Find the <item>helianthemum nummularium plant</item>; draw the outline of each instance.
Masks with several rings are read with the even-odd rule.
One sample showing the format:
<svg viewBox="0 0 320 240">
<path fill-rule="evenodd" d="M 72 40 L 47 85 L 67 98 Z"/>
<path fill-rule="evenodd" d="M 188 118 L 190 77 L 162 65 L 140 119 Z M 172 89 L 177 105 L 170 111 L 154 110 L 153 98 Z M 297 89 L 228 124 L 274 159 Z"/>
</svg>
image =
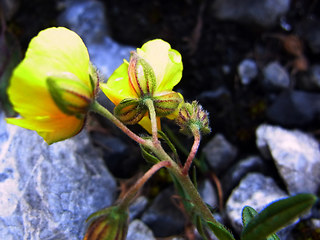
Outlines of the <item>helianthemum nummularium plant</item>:
<svg viewBox="0 0 320 240">
<path fill-rule="evenodd" d="M 75 33 L 65 28 L 60 27 L 43 30 L 30 43 L 24 59 L 15 69 L 11 78 L 8 93 L 10 99 L 19 116 L 15 118 L 8 118 L 6 122 L 36 131 L 49 144 L 69 138 L 75 135 L 83 128 L 88 111 L 93 111 L 107 118 L 141 146 L 142 155 L 154 165 L 112 206 L 93 213 L 88 219 L 89 225 L 83 240 L 125 240 L 128 227 L 128 208 L 145 182 L 161 168 L 166 168 L 170 172 L 187 215 L 196 226 L 203 239 L 211 239 L 208 230 L 213 232 L 219 239 L 224 240 L 234 239 L 233 235 L 221 224 L 216 221 L 208 207 L 203 201 L 189 177 L 189 169 L 200 145 L 201 135 L 210 133 L 208 113 L 195 100 L 191 103 L 185 103 L 181 94 L 172 90 L 181 80 L 183 67 L 180 53 L 172 48 L 167 42 L 159 39 L 149 41 L 132 53 L 129 62 L 125 61 L 112 75 L 107 82 L 100 84 L 101 89 L 115 105 L 114 115 L 96 101 L 95 96 L 99 87 L 99 78 L 95 69 L 90 62 L 87 49 L 79 36 Z M 244 229 L 242 235 L 242 240 L 273 239 L 278 239 L 274 232 L 307 209 L 316 201 L 316 197 L 309 194 L 302 194 L 270 205 L 259 214 L 254 209 L 247 207 L 243 210 Z M 194 138 L 194 143 L 186 160 L 182 163 L 162 148 L 162 141 L 166 141 L 172 151 L 176 154 L 175 148 L 166 135 L 160 131 L 160 120 L 163 116 L 173 120 L 180 126 L 181 132 Z M 126 125 L 139 123 L 153 136 L 144 135 L 140 136 L 131 131 Z M 161 141 L 157 135 L 162 135 Z"/>
</svg>

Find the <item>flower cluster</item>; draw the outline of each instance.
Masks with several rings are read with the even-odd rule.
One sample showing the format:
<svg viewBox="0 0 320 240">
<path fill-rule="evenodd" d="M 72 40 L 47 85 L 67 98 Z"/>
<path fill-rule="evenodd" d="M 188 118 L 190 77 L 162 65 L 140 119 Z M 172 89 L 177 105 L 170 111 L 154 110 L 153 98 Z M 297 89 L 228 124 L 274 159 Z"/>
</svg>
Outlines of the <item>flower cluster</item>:
<svg viewBox="0 0 320 240">
<path fill-rule="evenodd" d="M 102 90 L 112 102 L 116 105 L 115 110 L 115 114 L 120 120 L 126 124 L 134 124 L 138 123 L 151 133 L 151 127 L 148 115 L 148 109 L 144 102 L 145 99 L 152 99 L 158 120 L 162 117 L 174 118 L 177 114 L 179 106 L 183 101 L 182 95 L 176 92 L 172 91 L 173 87 L 179 82 L 182 76 L 182 71 L 183 67 L 180 53 L 170 47 L 168 43 L 160 39 L 156 39 L 148 42 L 135 52 L 131 53 L 130 62 L 126 61 L 111 75 L 106 84 L 100 84 Z"/>
</svg>

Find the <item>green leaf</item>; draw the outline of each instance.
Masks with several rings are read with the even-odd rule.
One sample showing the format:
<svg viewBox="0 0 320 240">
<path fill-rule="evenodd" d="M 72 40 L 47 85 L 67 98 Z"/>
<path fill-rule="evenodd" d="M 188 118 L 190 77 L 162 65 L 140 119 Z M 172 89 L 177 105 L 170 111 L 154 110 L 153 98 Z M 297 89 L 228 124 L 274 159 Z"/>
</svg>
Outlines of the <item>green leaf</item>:
<svg viewBox="0 0 320 240">
<path fill-rule="evenodd" d="M 243 240 L 263 240 L 278 230 L 282 228 L 291 222 L 300 215 L 310 209 L 317 199 L 317 197 L 311 194 L 299 194 L 294 196 L 274 202 L 268 206 L 251 220 L 244 228 L 240 238 Z"/>
<path fill-rule="evenodd" d="M 159 130 L 158 129 L 158 133 L 161 137 L 166 143 L 169 147 L 173 153 L 176 160 L 179 161 L 179 157 L 177 151 L 175 147 L 168 137 L 163 131 Z"/>
<path fill-rule="evenodd" d="M 255 209 L 249 206 L 245 206 L 242 211 L 242 218 L 243 226 L 246 226 L 258 213 Z"/>
<path fill-rule="evenodd" d="M 209 222 L 208 220 L 207 224 L 210 229 L 215 235 L 219 240 L 235 240 L 235 239 L 231 233 L 221 224 L 217 222 Z"/>
<path fill-rule="evenodd" d="M 207 240 L 207 237 L 206 237 L 204 229 L 201 218 L 198 214 L 196 217 L 195 215 L 195 224 L 198 231 L 198 232 L 203 239 L 206 240 Z"/>
<path fill-rule="evenodd" d="M 141 152 L 143 158 L 148 162 L 154 164 L 158 163 L 160 160 L 151 153 L 150 152 L 149 150 L 144 147 L 144 146 L 140 144 Z"/>
<path fill-rule="evenodd" d="M 258 213 L 255 209 L 249 206 L 245 206 L 243 209 L 242 214 L 242 218 L 243 226 L 246 226 Z M 275 234 L 273 234 L 268 237 L 267 236 L 267 240 L 280 240 L 280 238 Z"/>
<path fill-rule="evenodd" d="M 273 234 L 269 236 L 268 236 L 266 240 L 280 240 L 280 238 L 276 235 L 278 234 L 273 233 L 275 234 Z"/>
</svg>

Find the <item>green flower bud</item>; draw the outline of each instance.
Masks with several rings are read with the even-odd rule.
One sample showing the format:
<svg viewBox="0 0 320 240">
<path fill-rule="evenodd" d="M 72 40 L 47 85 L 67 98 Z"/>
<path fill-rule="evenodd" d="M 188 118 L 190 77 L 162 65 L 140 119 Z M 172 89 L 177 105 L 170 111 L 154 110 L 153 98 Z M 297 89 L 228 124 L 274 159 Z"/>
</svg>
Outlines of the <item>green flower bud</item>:
<svg viewBox="0 0 320 240">
<path fill-rule="evenodd" d="M 167 116 L 171 114 L 179 108 L 180 103 L 182 103 L 183 99 L 179 93 L 172 91 L 164 91 L 162 92 L 156 93 L 152 99 L 153 99 L 155 109 L 157 117 L 163 117 Z"/>
<path fill-rule="evenodd" d="M 128 211 L 118 206 L 113 206 L 108 208 L 104 209 L 93 214 L 86 220 L 91 222 L 90 223 L 83 240 L 125 240 L 128 228 Z"/>
<path fill-rule="evenodd" d="M 211 132 L 211 128 L 209 127 L 209 123 L 208 112 L 204 110 L 203 109 L 201 105 L 199 105 L 197 101 L 193 101 L 190 105 L 190 103 L 184 103 L 181 107 L 179 111 L 179 113 L 176 119 L 175 118 L 176 122 L 180 127 L 180 131 L 185 134 L 188 135 L 192 135 L 192 128 L 196 127 L 197 128 L 204 134 L 208 134 Z"/>
<path fill-rule="evenodd" d="M 94 92 L 85 84 L 81 81 L 74 75 L 70 73 L 66 73 L 61 75 L 53 76 L 48 77 L 46 81 L 48 88 L 52 98 L 61 111 L 69 115 L 75 115 L 78 117 L 83 117 L 87 112 L 91 102 L 94 96 Z"/>
<path fill-rule="evenodd" d="M 129 81 L 132 87 L 136 93 L 138 97 L 144 96 L 145 95 L 150 96 L 154 93 L 156 86 L 156 78 L 153 70 L 149 63 L 135 52 L 132 52 L 131 55 L 128 69 L 128 73 Z"/>
<path fill-rule="evenodd" d="M 114 112 L 115 116 L 122 122 L 125 124 L 135 124 L 137 123 L 146 115 L 147 111 L 147 107 L 143 104 L 142 100 L 133 98 L 127 98 L 123 100 L 115 107 Z"/>
</svg>

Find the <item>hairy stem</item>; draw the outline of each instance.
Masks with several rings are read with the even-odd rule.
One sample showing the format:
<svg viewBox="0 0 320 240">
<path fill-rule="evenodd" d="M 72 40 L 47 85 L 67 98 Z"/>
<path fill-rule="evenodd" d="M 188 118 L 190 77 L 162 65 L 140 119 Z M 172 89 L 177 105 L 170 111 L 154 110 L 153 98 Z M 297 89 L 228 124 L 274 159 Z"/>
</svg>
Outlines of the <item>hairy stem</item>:
<svg viewBox="0 0 320 240">
<path fill-rule="evenodd" d="M 138 143 L 140 144 L 144 144 L 145 142 L 145 140 L 134 133 L 129 129 L 118 119 L 111 113 L 105 108 L 96 101 L 95 101 L 91 104 L 90 109 L 90 110 L 99 114 L 107 118 L 108 119 L 124 132 L 127 135 L 132 139 Z"/>
<path fill-rule="evenodd" d="M 152 131 L 152 136 L 153 142 L 156 146 L 157 145 L 159 144 L 158 137 L 158 132 L 157 125 L 156 114 L 153 102 L 151 99 L 145 99 L 144 101 L 148 108 L 149 112 L 149 116 L 151 121 Z"/>
<path fill-rule="evenodd" d="M 171 163 L 170 161 L 162 161 L 154 165 L 137 181 L 134 186 L 133 185 L 121 200 L 120 204 L 121 206 L 128 207 L 129 205 L 135 197 L 139 190 L 140 190 L 147 180 L 151 178 L 153 174 L 154 174 L 159 170 L 164 167 L 170 167 Z"/>
<path fill-rule="evenodd" d="M 194 142 L 192 148 L 190 152 L 183 168 L 182 173 L 185 175 L 187 175 L 193 160 L 194 159 L 199 147 L 201 139 L 201 135 L 199 129 L 196 127 L 192 129 L 192 132 L 194 136 Z"/>
</svg>

